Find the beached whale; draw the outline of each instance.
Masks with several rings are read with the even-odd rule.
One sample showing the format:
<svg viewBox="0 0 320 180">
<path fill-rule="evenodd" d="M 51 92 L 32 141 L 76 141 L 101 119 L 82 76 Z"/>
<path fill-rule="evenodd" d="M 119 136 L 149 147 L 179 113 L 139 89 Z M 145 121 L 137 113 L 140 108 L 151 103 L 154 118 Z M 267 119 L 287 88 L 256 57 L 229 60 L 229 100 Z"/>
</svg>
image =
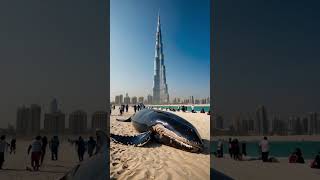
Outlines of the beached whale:
<svg viewBox="0 0 320 180">
<path fill-rule="evenodd" d="M 180 149 L 191 152 L 199 152 L 203 150 L 203 142 L 196 128 L 190 123 L 184 119 L 176 115 L 171 113 L 158 110 L 150 109 L 143 109 L 134 114 L 133 116 L 127 119 L 117 119 L 118 121 L 131 122 L 136 130 L 141 133 L 134 136 L 127 136 L 111 134 L 111 139 L 115 142 L 128 145 L 142 146 L 154 139 L 159 142 L 163 144 L 168 145 Z"/>
<path fill-rule="evenodd" d="M 97 141 L 96 154 L 90 158 L 82 162 L 77 165 L 70 171 L 63 176 L 60 180 L 105 180 L 109 178 L 108 161 L 108 148 L 109 140 L 104 132 L 100 130 L 96 130 Z"/>
</svg>

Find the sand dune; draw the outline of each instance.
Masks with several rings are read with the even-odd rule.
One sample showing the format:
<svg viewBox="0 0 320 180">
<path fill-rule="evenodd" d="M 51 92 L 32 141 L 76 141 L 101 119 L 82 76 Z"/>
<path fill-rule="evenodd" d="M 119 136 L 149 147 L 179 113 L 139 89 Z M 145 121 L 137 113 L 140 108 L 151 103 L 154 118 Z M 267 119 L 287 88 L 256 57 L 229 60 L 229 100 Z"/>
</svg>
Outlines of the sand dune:
<svg viewBox="0 0 320 180">
<path fill-rule="evenodd" d="M 204 152 L 199 154 L 187 152 L 154 142 L 149 143 L 143 147 L 136 147 L 117 144 L 111 141 L 110 152 L 110 171 L 111 179 L 204 179 L 202 180 L 209 179 L 210 175 L 210 159 L 208 147 L 209 147 L 210 127 L 210 116 L 205 114 L 195 113 L 197 114 L 189 113 L 176 112 L 174 113 L 184 118 L 194 125 L 199 132 L 201 137 L 205 140 L 205 148 Z M 131 124 L 132 123 L 125 122 L 121 122 L 114 120 L 119 117 L 119 113 L 117 109 L 111 114 L 111 133 L 117 134 L 128 135 L 138 134 Z M 130 117 L 133 113 L 133 109 L 129 107 L 129 112 L 124 114 L 121 118 Z"/>
</svg>

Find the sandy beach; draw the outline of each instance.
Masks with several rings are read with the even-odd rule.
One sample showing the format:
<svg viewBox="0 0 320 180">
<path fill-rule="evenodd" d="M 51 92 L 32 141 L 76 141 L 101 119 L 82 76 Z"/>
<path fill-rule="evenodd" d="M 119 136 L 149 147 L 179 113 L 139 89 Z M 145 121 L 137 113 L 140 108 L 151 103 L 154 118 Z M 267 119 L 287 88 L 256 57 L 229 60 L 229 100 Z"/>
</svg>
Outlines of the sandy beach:
<svg viewBox="0 0 320 180">
<path fill-rule="evenodd" d="M 264 163 L 258 160 L 256 161 L 236 161 L 230 158 L 227 153 L 224 158 L 214 158 L 211 167 L 224 174 L 236 180 L 268 180 L 272 179 L 276 180 L 281 179 L 299 180 L 303 179 L 308 180 L 320 180 L 320 169 L 313 169 L 309 167 L 310 160 L 306 160 L 306 164 L 294 164 L 288 163 L 288 159 L 285 158 L 279 159 L 281 161 L 278 163 Z"/>
<path fill-rule="evenodd" d="M 292 135 L 288 136 L 267 136 L 269 141 L 315 141 L 320 142 L 320 135 Z M 212 139 L 210 140 L 216 141 L 220 139 L 222 139 L 226 141 L 228 141 L 229 138 L 233 138 L 232 139 L 236 138 L 240 140 L 251 141 L 259 141 L 264 137 L 262 136 L 215 136 L 210 138 Z"/>
<path fill-rule="evenodd" d="M 44 164 L 40 167 L 40 172 L 36 172 L 26 171 L 26 166 L 31 167 L 30 162 L 30 155 L 27 155 L 27 148 L 30 143 L 32 139 L 26 140 L 17 139 L 17 147 L 16 154 L 9 154 L 9 152 L 6 152 L 4 166 L 3 165 L 4 170 L 0 170 L 0 180 L 26 180 L 30 179 L 35 180 L 55 180 L 60 178 L 77 164 L 78 164 L 78 158 L 75 149 L 75 147 L 70 145 L 66 140 L 62 141 L 60 139 L 59 157 L 58 161 L 51 161 L 51 153 L 47 147 L 46 157 L 45 157 Z M 88 158 L 87 153 L 84 159 Z M 9 143 L 10 138 L 6 139 Z"/>
<path fill-rule="evenodd" d="M 210 125 L 210 116 L 205 114 L 195 113 L 172 112 L 186 119 L 196 127 L 205 144 L 205 150 L 201 153 L 192 153 L 181 150 L 154 142 L 149 143 L 142 147 L 128 146 L 111 142 L 110 149 L 110 173 L 111 179 L 201 179 L 205 180 L 210 178 L 210 157 L 208 147 L 209 149 Z M 112 113 L 110 118 L 111 128 L 111 133 L 125 135 L 133 135 L 137 133 L 130 122 L 122 122 L 116 121 L 116 118 L 125 118 L 131 116 L 133 113 L 133 108 L 129 108 L 129 112 L 124 114 L 123 116 L 119 116 L 119 111 L 117 107 Z"/>
</svg>

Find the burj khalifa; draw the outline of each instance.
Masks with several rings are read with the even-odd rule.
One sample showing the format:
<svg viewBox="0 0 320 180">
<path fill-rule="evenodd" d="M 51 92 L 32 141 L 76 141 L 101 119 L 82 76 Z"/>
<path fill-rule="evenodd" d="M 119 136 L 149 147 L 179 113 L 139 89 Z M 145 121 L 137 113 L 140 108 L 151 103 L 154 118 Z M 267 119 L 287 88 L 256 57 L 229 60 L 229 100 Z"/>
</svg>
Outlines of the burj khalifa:
<svg viewBox="0 0 320 180">
<path fill-rule="evenodd" d="M 153 87 L 153 104 L 165 104 L 169 103 L 168 84 L 167 86 L 166 79 L 166 69 L 164 63 L 163 47 L 162 40 L 161 28 L 160 19 L 160 15 L 158 14 L 157 30 L 156 35 L 155 53 L 154 66 Z"/>
</svg>

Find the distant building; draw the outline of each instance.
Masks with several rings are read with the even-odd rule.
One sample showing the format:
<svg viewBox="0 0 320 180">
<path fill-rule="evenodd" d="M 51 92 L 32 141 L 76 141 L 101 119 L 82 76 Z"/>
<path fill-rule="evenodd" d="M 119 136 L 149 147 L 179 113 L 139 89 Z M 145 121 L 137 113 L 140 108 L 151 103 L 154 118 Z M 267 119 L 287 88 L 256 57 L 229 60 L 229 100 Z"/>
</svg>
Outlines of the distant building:
<svg viewBox="0 0 320 180">
<path fill-rule="evenodd" d="M 138 103 L 143 103 L 144 101 L 144 97 L 139 97 L 138 99 Z"/>
<path fill-rule="evenodd" d="M 126 93 L 126 97 L 124 99 L 124 104 L 130 104 L 130 96 L 129 98 L 128 93 Z"/>
<path fill-rule="evenodd" d="M 258 106 L 256 110 L 256 115 L 255 130 L 257 134 L 262 135 L 267 135 L 269 132 L 269 122 L 267 116 L 266 108 L 262 105 L 260 106 Z"/>
<path fill-rule="evenodd" d="M 123 104 L 123 95 L 121 95 L 123 94 L 119 95 L 120 101 L 119 105 L 120 104 Z"/>
<path fill-rule="evenodd" d="M 115 104 L 117 105 L 121 104 L 120 100 L 120 96 L 118 95 L 119 96 L 115 96 Z"/>
<path fill-rule="evenodd" d="M 17 112 L 16 129 L 16 130 L 18 134 L 31 135 L 36 135 L 40 133 L 40 129 L 41 113 L 41 108 L 39 105 L 33 104 L 30 107 L 30 108 L 25 107 L 25 106 L 18 108 Z"/>
<path fill-rule="evenodd" d="M 55 134 L 59 134 L 64 133 L 65 129 L 65 114 L 61 112 L 57 112 L 55 113 L 47 113 L 45 114 L 44 125 L 44 130 L 48 132 L 48 133 Z"/>
<path fill-rule="evenodd" d="M 87 128 L 87 113 L 81 110 L 79 110 L 72 112 L 69 116 L 69 128 L 72 134 L 78 134 L 86 132 Z"/>
<path fill-rule="evenodd" d="M 93 112 L 92 119 L 92 129 L 103 129 L 101 130 L 107 129 L 108 125 L 107 127 L 107 113 L 104 111 L 98 111 L 94 113 Z"/>
<path fill-rule="evenodd" d="M 131 98 L 131 103 L 133 104 L 137 104 L 137 97 L 135 96 Z"/>
<path fill-rule="evenodd" d="M 164 62 L 163 48 L 162 39 L 161 28 L 160 19 L 160 15 L 158 15 L 158 19 L 156 37 L 155 57 L 154 61 L 154 65 L 153 86 L 153 104 L 165 104 L 169 103 L 169 99 L 168 86 L 166 80 L 166 68 Z"/>
<path fill-rule="evenodd" d="M 147 104 L 152 104 L 153 100 L 152 94 L 151 96 L 150 93 L 147 97 Z"/>
<path fill-rule="evenodd" d="M 55 113 L 59 111 L 58 108 L 58 103 L 56 98 L 55 98 L 51 101 L 50 106 L 50 113 Z"/>
</svg>

